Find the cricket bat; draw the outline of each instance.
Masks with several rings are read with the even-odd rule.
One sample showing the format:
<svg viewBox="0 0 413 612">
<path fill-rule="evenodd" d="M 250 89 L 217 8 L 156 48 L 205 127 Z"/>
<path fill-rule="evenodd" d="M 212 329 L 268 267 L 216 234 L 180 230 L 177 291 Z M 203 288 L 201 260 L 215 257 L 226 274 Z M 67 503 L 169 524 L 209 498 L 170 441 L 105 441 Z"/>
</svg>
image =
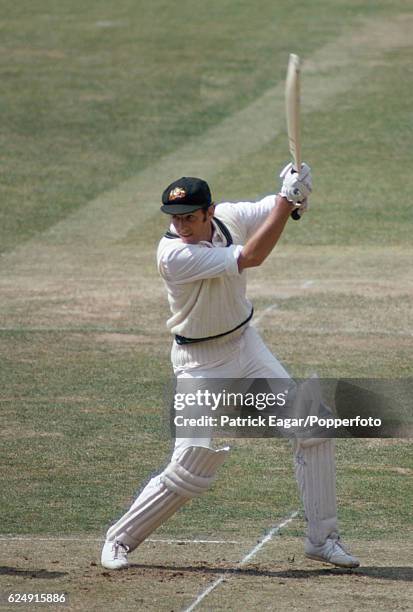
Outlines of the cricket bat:
<svg viewBox="0 0 413 612">
<path fill-rule="evenodd" d="M 298 55 L 290 54 L 289 59 L 285 87 L 285 94 L 286 114 L 289 148 L 292 158 L 293 167 L 295 171 L 299 172 L 301 168 L 301 152 L 300 129 L 300 59 Z M 296 220 L 300 220 L 300 214 L 298 209 L 291 212 L 291 217 Z"/>
</svg>

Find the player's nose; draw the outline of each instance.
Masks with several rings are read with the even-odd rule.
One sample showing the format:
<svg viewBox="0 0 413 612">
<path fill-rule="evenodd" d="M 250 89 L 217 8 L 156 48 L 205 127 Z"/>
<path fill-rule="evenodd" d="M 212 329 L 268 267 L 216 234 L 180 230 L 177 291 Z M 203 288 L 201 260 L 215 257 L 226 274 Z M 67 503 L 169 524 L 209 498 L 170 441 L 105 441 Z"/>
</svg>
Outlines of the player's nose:
<svg viewBox="0 0 413 612">
<path fill-rule="evenodd" d="M 187 224 L 185 220 L 183 219 L 179 219 L 174 223 L 176 228 L 178 231 L 181 230 L 185 229 L 185 228 Z"/>
</svg>

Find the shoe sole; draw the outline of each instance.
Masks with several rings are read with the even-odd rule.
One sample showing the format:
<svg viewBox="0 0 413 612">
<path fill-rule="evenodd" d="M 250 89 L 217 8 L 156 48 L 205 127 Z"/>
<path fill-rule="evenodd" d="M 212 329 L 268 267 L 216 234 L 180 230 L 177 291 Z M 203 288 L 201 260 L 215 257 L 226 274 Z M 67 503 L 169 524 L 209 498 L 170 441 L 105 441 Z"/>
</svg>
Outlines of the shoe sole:
<svg viewBox="0 0 413 612">
<path fill-rule="evenodd" d="M 124 565 L 120 565 L 114 566 L 106 565 L 103 563 L 101 563 L 101 566 L 106 569 L 111 570 L 115 570 L 120 571 L 118 570 L 128 569 L 129 565 L 129 564 Z"/>
<path fill-rule="evenodd" d="M 320 562 L 333 565 L 337 567 L 339 567 L 347 569 L 353 569 L 359 567 L 360 563 L 359 562 L 349 565 L 351 564 L 345 564 L 339 563 L 325 559 L 324 557 L 320 557 L 316 555 L 312 555 L 307 553 L 305 553 L 306 558 Z"/>
</svg>

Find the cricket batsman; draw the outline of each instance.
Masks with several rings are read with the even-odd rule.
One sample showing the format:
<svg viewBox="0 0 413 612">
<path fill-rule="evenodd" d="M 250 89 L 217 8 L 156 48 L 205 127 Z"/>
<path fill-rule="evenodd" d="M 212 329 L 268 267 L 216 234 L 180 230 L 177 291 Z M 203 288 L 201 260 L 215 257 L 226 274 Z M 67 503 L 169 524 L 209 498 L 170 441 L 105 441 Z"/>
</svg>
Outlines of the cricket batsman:
<svg viewBox="0 0 413 612">
<path fill-rule="evenodd" d="M 251 323 L 253 315 L 252 305 L 246 295 L 247 268 L 260 266 L 275 247 L 293 210 L 305 211 L 312 188 L 312 178 L 309 166 L 303 162 L 299 174 L 290 164 L 280 173 L 283 180 L 280 194 L 267 196 L 257 202 L 213 203 L 209 186 L 203 179 L 185 176 L 170 184 L 163 193 L 161 211 L 167 215 L 170 222 L 169 229 L 160 241 L 157 253 L 158 270 L 165 283 L 171 315 L 166 325 L 173 336 L 171 358 L 178 389 L 184 379 L 206 379 L 241 378 L 290 379 L 289 374 L 269 350 Z M 210 436 L 177 438 L 169 464 L 144 487 L 130 508 L 107 532 L 101 558 L 102 565 L 109 569 L 128 568 L 128 555 L 183 505 L 209 488 L 219 467 L 229 452 L 228 448 L 212 450 Z M 334 438 L 297 438 L 293 442 L 296 476 L 304 508 L 307 528 L 304 550 L 308 558 L 346 568 L 356 568 L 360 563 L 344 546 L 340 538 L 337 521 Z"/>
</svg>

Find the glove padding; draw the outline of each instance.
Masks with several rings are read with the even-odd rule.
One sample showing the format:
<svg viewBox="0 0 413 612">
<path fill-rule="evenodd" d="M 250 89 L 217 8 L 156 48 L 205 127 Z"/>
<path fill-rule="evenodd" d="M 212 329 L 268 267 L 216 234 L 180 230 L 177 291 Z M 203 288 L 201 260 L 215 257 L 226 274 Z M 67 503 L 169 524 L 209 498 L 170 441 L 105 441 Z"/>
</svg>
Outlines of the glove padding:
<svg viewBox="0 0 413 612">
<path fill-rule="evenodd" d="M 305 201 L 312 192 L 312 183 L 311 168 L 306 163 L 302 163 L 300 173 L 297 173 L 293 168 L 292 162 L 283 168 L 280 174 L 280 178 L 282 178 L 283 182 L 280 193 L 284 197 L 293 204 L 297 204 L 299 205 Z"/>
</svg>

